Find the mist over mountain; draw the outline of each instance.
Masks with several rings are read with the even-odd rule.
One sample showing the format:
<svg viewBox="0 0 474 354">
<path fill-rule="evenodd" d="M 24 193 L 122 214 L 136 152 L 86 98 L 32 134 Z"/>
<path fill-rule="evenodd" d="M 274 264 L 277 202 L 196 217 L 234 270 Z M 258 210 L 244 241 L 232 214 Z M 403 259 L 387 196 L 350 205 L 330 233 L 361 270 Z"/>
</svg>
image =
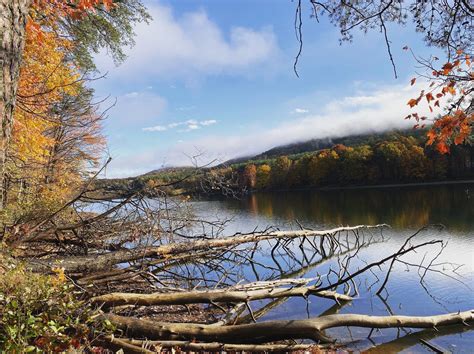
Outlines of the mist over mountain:
<svg viewBox="0 0 474 354">
<path fill-rule="evenodd" d="M 254 161 L 274 158 L 285 155 L 292 155 L 315 151 L 330 148 L 338 144 L 349 146 L 354 146 L 362 144 L 371 144 L 392 138 L 398 135 L 409 136 L 414 136 L 420 138 L 424 138 L 425 130 L 403 129 L 396 129 L 381 133 L 368 133 L 364 134 L 350 135 L 343 137 L 330 137 L 319 139 L 313 139 L 301 142 L 297 142 L 274 147 L 256 155 L 252 156 L 244 156 L 228 160 L 220 165 L 229 165 L 241 163 L 248 161 Z"/>
</svg>

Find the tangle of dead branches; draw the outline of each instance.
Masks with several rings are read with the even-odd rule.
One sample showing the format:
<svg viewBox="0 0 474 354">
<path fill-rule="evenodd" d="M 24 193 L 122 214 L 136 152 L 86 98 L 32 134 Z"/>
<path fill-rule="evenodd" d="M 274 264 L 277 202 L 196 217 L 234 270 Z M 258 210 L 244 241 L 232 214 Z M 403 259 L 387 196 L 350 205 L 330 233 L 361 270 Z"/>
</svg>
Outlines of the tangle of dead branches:
<svg viewBox="0 0 474 354">
<path fill-rule="evenodd" d="M 46 220 L 25 230 L 25 237 L 15 244 L 17 257 L 25 261 L 33 271 L 46 273 L 59 266 L 88 302 L 101 309 L 101 318 L 112 323 L 116 329 L 114 336 L 108 335 L 98 339 L 102 346 L 133 352 L 155 352 L 178 346 L 185 350 L 240 350 L 289 351 L 328 346 L 336 340 L 325 333 L 325 329 L 343 326 L 357 326 L 371 328 L 436 328 L 450 324 L 466 324 L 473 319 L 473 311 L 423 317 L 393 315 L 377 317 L 354 314 L 337 314 L 341 308 L 359 296 L 362 287 L 371 288 L 378 284 L 377 295 L 388 292 L 390 276 L 398 264 L 418 270 L 422 286 L 427 282 L 427 274 L 435 273 L 458 279 L 445 271 L 447 264 L 435 262 L 446 245 L 440 239 L 418 240 L 419 234 L 439 226 L 422 228 L 407 238 L 401 247 L 371 262 L 363 260 L 363 250 L 387 242 L 384 232 L 389 225 L 364 225 L 340 227 L 324 230 L 311 230 L 298 223 L 296 229 L 283 230 L 272 227 L 262 230 L 224 236 L 228 220 L 205 220 L 196 215 L 189 200 L 159 192 L 155 185 L 154 198 L 145 197 L 146 193 L 135 193 L 112 200 L 102 200 L 86 187 L 72 202 Z M 258 321 L 262 316 L 294 297 L 306 300 L 308 320 Z M 331 299 L 335 304 L 317 317 L 310 316 L 309 302 L 319 298 Z M 426 256 L 417 263 L 405 257 L 423 249 L 429 250 L 437 248 L 432 257 Z M 186 309 L 188 316 L 168 317 L 162 313 L 170 313 L 178 308 Z M 314 344 L 296 344 L 287 340 L 312 339 Z M 369 278 L 375 282 L 370 285 L 363 285 Z"/>
</svg>

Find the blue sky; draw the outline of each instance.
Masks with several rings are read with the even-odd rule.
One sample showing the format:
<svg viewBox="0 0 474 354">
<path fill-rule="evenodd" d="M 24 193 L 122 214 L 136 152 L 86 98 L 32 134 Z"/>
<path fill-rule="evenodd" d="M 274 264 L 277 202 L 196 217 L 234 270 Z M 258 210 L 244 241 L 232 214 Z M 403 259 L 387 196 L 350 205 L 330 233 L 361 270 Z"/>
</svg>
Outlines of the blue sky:
<svg viewBox="0 0 474 354">
<path fill-rule="evenodd" d="M 278 145 L 315 138 L 346 135 L 413 125 L 402 118 L 409 112 L 406 103 L 421 87 L 409 87 L 409 80 L 416 73 L 415 61 L 401 48 L 408 44 L 419 56 L 427 56 L 433 51 L 424 46 L 419 35 L 410 27 L 388 26 L 399 77 L 395 80 L 382 35 L 376 31 L 368 34 L 356 33 L 353 43 L 339 44 L 339 31 L 324 19 L 319 23 L 310 18 L 309 5 L 304 8 L 304 49 L 298 66 L 299 78 L 293 73 L 293 62 L 298 48 L 294 28 L 294 3 L 289 0 L 183 1 L 145 1 L 154 20 L 149 25 L 141 24 L 136 27 L 136 46 L 127 50 L 128 59 L 117 68 L 104 52 L 96 57 L 98 68 L 108 77 L 93 84 L 98 98 L 110 96 L 109 103 L 116 99 L 116 104 L 108 113 L 105 129 L 110 154 L 113 159 L 107 170 L 107 177 L 138 175 L 163 166 L 191 165 L 191 156 L 199 155 L 198 164 L 205 164 L 215 159 L 221 160 L 258 153 Z"/>
</svg>

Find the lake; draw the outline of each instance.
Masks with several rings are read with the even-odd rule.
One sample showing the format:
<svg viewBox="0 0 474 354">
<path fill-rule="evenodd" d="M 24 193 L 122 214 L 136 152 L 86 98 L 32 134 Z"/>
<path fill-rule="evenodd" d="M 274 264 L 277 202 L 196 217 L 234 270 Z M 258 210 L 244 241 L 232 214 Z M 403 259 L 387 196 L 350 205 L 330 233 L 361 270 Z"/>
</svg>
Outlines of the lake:
<svg viewBox="0 0 474 354">
<path fill-rule="evenodd" d="M 364 262 L 373 262 L 396 251 L 406 239 L 421 227 L 430 224 L 442 224 L 445 228 L 441 230 L 432 228 L 422 232 L 417 237 L 417 243 L 440 238 L 447 246 L 433 264 L 449 276 L 431 272 L 427 272 L 422 285 L 420 279 L 423 270 L 397 262 L 390 276 L 386 294 L 381 298 L 374 295 L 378 286 L 370 288 L 374 278 L 373 274 L 364 275 L 358 280 L 359 294 L 352 302 L 343 306 L 335 306 L 332 300 L 311 297 L 309 303 L 299 298 L 292 298 L 274 307 L 262 316 L 258 321 L 278 319 L 301 319 L 326 313 L 354 313 L 378 315 L 398 314 L 403 315 L 430 315 L 474 309 L 474 252 L 472 247 L 474 239 L 474 184 L 461 184 L 337 190 L 309 190 L 257 193 L 238 199 L 205 200 L 193 202 L 197 214 L 208 218 L 231 219 L 223 233 L 249 232 L 255 229 L 262 230 L 270 226 L 286 229 L 298 229 L 298 223 L 306 227 L 316 229 L 326 229 L 336 226 L 388 223 L 392 227 L 384 232 L 385 240 L 360 249 L 357 261 L 350 264 L 355 270 Z M 430 349 L 419 342 L 420 337 L 446 350 L 458 353 L 471 352 L 474 342 L 474 332 L 467 327 L 454 326 L 437 331 L 426 330 L 417 335 L 395 329 L 385 329 L 373 332 L 371 339 L 367 339 L 369 329 L 347 328 L 332 329 L 327 332 L 345 342 L 351 342 L 349 349 L 383 353 L 399 351 L 403 352 L 432 353 Z M 418 263 L 424 259 L 425 266 L 438 252 L 441 248 L 437 245 L 421 249 L 415 254 L 403 259 L 409 263 Z M 299 276 L 310 277 L 326 272 L 336 264 L 335 258 L 315 268 L 309 267 Z M 270 264 L 269 247 L 262 247 L 260 261 Z M 272 275 L 269 268 L 261 267 L 256 271 L 262 280 Z M 255 271 L 246 270 L 241 273 L 241 278 L 250 281 L 255 280 Z M 297 252 L 297 244 L 289 247 Z M 285 265 L 284 254 L 279 263 Z"/>
</svg>

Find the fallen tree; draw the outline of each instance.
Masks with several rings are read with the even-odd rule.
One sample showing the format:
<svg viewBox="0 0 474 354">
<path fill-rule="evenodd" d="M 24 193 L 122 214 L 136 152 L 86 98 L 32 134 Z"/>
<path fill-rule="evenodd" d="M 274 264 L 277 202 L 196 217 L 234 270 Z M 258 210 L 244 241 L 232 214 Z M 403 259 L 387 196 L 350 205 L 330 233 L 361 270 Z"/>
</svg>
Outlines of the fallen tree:
<svg viewBox="0 0 474 354">
<path fill-rule="evenodd" d="M 352 227 L 342 227 L 326 230 L 307 230 L 285 231 L 259 232 L 253 232 L 249 234 L 237 234 L 233 236 L 175 243 L 163 245 L 156 247 L 146 247 L 120 250 L 102 254 L 86 256 L 66 257 L 57 257 L 46 262 L 37 261 L 31 264 L 34 270 L 41 271 L 46 271 L 59 264 L 68 272 L 74 273 L 79 272 L 91 272 L 98 271 L 109 268 L 117 264 L 121 263 L 134 261 L 149 257 L 158 258 L 167 258 L 198 251 L 238 246 L 242 244 L 260 242 L 268 240 L 277 240 L 281 239 L 290 240 L 300 238 L 331 237 L 338 233 L 371 229 L 377 229 L 389 227 L 385 224 L 371 226 L 367 225 L 360 225 Z"/>
<path fill-rule="evenodd" d="M 108 307 L 125 305 L 148 306 L 159 305 L 205 303 L 209 304 L 218 303 L 232 303 L 247 302 L 257 300 L 293 297 L 307 297 L 311 295 L 332 299 L 338 301 L 351 301 L 353 297 L 343 294 L 326 290 L 320 291 L 317 286 L 302 286 L 290 288 L 277 288 L 270 284 L 267 288 L 255 290 L 251 289 L 247 290 L 232 289 L 199 291 L 194 291 L 159 293 L 146 294 L 128 293 L 112 293 L 92 298 L 91 302 L 99 304 L 104 307 Z"/>
<path fill-rule="evenodd" d="M 192 340 L 231 343 L 263 343 L 288 339 L 308 339 L 323 343 L 330 343 L 335 341 L 322 332 L 329 328 L 349 326 L 371 328 L 436 328 L 442 326 L 456 324 L 463 324 L 467 325 L 474 320 L 474 310 L 431 316 L 373 316 L 354 314 L 340 314 L 324 316 L 305 320 L 292 320 L 270 321 L 257 323 L 228 326 L 217 326 L 198 324 L 164 323 L 110 314 L 103 315 L 128 336 L 152 339 Z"/>
</svg>

